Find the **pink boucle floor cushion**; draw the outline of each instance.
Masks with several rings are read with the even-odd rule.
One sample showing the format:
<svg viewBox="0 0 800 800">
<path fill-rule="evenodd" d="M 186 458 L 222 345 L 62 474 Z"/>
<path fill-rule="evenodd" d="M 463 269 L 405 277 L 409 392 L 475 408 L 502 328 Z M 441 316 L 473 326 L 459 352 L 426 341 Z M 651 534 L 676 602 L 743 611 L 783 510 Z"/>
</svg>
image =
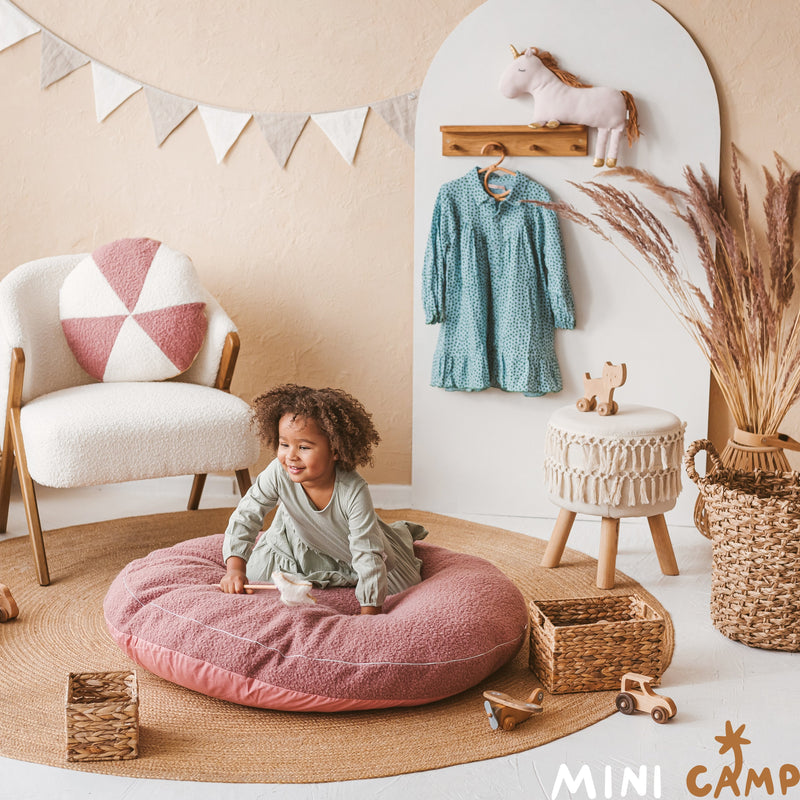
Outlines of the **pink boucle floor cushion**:
<svg viewBox="0 0 800 800">
<path fill-rule="evenodd" d="M 423 581 L 417 586 L 387 598 L 382 616 L 361 616 L 353 589 L 313 589 L 316 605 L 289 608 L 281 603 L 276 592 L 261 590 L 251 595 L 225 595 L 216 586 L 224 573 L 221 534 L 188 540 L 130 563 L 114 580 L 103 603 L 108 630 L 125 653 L 146 669 L 170 681 L 208 695 L 249 706 L 294 711 L 342 711 L 418 705 L 442 699 L 472 687 L 514 657 L 525 639 L 527 616 L 525 600 L 510 579 L 488 561 L 422 542 L 415 547 L 423 563 Z"/>
</svg>

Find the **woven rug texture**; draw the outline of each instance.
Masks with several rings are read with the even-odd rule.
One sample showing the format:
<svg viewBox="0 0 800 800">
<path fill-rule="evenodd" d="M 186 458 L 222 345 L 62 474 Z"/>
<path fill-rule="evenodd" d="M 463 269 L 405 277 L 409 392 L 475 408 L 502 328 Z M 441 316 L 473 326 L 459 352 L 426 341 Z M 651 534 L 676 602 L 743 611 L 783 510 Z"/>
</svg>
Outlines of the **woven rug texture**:
<svg viewBox="0 0 800 800">
<path fill-rule="evenodd" d="M 482 691 L 494 688 L 522 700 L 541 682 L 528 666 L 527 642 L 515 659 L 478 686 L 444 701 L 419 707 L 336 714 L 279 712 L 238 706 L 176 686 L 139 668 L 115 646 L 106 630 L 101 606 L 110 582 L 127 563 L 152 551 L 189 538 L 223 532 L 231 509 L 215 509 L 135 517 L 70 527 L 44 533 L 52 583 L 41 588 L 36 580 L 28 537 L 0 540 L 0 582 L 9 586 L 20 609 L 19 618 L 0 625 L 0 755 L 14 759 L 91 772 L 146 778 L 241 783 L 311 783 L 362 779 L 422 771 L 498 757 L 533 748 L 589 726 L 615 712 L 613 691 L 552 695 L 545 693 L 543 712 L 509 732 L 491 730 L 483 708 Z M 430 543 L 479 556 L 495 564 L 514 581 L 528 601 L 606 595 L 595 586 L 596 560 L 568 548 L 558 569 L 539 568 L 546 542 L 529 536 L 430 513 L 407 509 L 378 512 L 384 520 L 409 519 L 428 527 Z M 78 763 L 66 761 L 65 708 L 68 673 L 135 669 L 139 685 L 139 757 L 133 760 Z M 618 571 L 613 594 L 638 594 L 666 617 L 663 671 L 672 657 L 674 634 L 669 616 L 657 600 L 630 578 Z"/>
</svg>

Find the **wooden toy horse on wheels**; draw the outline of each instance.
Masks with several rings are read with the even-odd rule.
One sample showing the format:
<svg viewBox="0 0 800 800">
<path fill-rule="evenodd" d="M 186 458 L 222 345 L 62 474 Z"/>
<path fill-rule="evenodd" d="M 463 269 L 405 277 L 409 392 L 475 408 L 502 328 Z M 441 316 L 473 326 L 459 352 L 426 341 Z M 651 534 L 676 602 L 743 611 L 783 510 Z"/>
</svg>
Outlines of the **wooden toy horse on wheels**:
<svg viewBox="0 0 800 800">
<path fill-rule="evenodd" d="M 616 166 L 620 140 L 624 131 L 630 147 L 639 136 L 638 117 L 635 101 L 629 92 L 605 87 L 596 87 L 582 82 L 574 75 L 559 68 L 555 58 L 549 53 L 530 46 L 521 54 L 511 45 L 514 61 L 502 75 L 499 88 L 504 96 L 513 98 L 527 92 L 533 96 L 536 119 L 530 127 L 558 127 L 561 123 L 586 125 L 597 129 L 594 166 Z"/>
</svg>

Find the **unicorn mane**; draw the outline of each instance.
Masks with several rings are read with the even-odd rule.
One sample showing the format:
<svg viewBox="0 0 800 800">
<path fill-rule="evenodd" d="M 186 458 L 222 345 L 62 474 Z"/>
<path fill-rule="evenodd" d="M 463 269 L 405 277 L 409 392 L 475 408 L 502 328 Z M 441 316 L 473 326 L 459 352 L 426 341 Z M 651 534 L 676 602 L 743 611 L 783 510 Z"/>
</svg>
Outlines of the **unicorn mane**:
<svg viewBox="0 0 800 800">
<path fill-rule="evenodd" d="M 528 48 L 541 62 L 548 69 L 564 83 L 575 88 L 591 88 L 593 85 L 581 81 L 576 75 L 560 68 L 556 59 L 549 51 L 540 51 L 535 45 Z M 517 58 L 523 55 L 525 51 L 518 53 L 512 45 L 512 50 Z"/>
<path fill-rule="evenodd" d="M 537 57 L 542 61 L 543 65 L 556 75 L 563 83 L 576 88 L 591 88 L 593 85 L 581 81 L 576 75 L 560 68 L 556 59 L 549 51 L 540 51 L 535 47 L 530 48 Z"/>
</svg>

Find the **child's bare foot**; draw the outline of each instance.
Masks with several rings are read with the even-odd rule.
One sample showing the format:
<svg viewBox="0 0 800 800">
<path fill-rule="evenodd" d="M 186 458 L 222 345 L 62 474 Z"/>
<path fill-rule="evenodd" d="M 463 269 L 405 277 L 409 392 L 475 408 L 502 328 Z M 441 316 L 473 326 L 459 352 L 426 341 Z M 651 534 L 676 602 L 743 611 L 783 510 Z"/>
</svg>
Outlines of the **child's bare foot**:
<svg viewBox="0 0 800 800">
<path fill-rule="evenodd" d="M 0 584 L 0 622 L 4 622 L 10 619 L 17 617 L 19 612 L 17 605 L 10 591 L 7 586 Z"/>
</svg>

